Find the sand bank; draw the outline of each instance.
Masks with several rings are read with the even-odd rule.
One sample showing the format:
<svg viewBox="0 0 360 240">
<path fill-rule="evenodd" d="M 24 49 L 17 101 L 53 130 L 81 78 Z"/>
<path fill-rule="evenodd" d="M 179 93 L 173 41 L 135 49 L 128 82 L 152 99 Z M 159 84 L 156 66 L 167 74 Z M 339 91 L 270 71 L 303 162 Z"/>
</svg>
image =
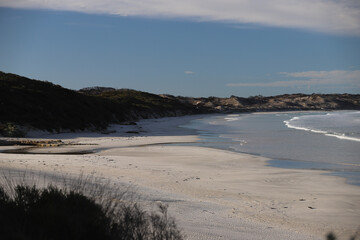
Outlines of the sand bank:
<svg viewBox="0 0 360 240">
<path fill-rule="evenodd" d="M 360 187 L 346 184 L 343 178 L 323 175 L 323 171 L 280 169 L 266 166 L 268 159 L 262 157 L 188 145 L 184 146 L 171 144 L 198 141 L 193 131 L 177 127 L 193 117 L 142 121 L 137 126 L 112 126 L 116 133 L 105 135 L 94 133 L 73 133 L 53 135 L 34 133 L 34 137 L 61 139 L 65 142 L 82 145 L 68 145 L 51 148 L 33 148 L 28 151 L 35 154 L 0 154 L 0 169 L 30 169 L 51 173 L 88 174 L 92 173 L 109 179 L 114 182 L 129 184 L 135 187 L 145 203 L 160 201 L 169 203 L 169 212 L 177 219 L 189 239 L 324 239 L 326 232 L 333 231 L 343 239 L 346 239 L 357 230 L 360 219 Z M 90 151 L 94 153 L 81 155 L 65 155 L 64 152 Z M 137 134 L 126 132 L 138 132 Z"/>
</svg>

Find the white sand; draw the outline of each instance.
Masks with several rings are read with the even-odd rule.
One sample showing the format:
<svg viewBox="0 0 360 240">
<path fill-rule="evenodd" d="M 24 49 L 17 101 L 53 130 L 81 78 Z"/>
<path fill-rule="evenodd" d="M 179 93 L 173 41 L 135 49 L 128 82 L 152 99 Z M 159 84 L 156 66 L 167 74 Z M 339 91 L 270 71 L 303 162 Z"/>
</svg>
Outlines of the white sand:
<svg viewBox="0 0 360 240">
<path fill-rule="evenodd" d="M 74 133 L 51 135 L 33 133 L 34 137 L 62 139 L 66 142 L 88 144 L 53 148 L 39 148 L 30 150 L 37 153 L 56 153 L 89 150 L 97 152 L 85 155 L 39 154 L 0 154 L 0 169 L 29 169 L 52 173 L 88 174 L 93 173 L 110 179 L 115 182 L 132 184 L 143 197 L 145 204 L 149 201 L 161 201 L 169 204 L 169 211 L 177 220 L 189 239 L 324 239 L 326 232 L 333 231 L 342 239 L 346 239 L 357 231 L 360 221 L 360 187 L 346 184 L 343 178 L 323 175 L 323 171 L 280 169 L 266 166 L 267 159 L 261 157 L 213 149 L 192 146 L 166 145 L 157 145 L 161 143 L 192 142 L 198 139 L 191 131 L 176 127 L 194 117 L 140 121 L 139 126 L 112 126 L 118 133 L 103 135 L 96 133 Z M 142 131 L 138 136 L 125 133 L 125 131 Z M 7 148 L 2 146 L 0 150 Z"/>
</svg>

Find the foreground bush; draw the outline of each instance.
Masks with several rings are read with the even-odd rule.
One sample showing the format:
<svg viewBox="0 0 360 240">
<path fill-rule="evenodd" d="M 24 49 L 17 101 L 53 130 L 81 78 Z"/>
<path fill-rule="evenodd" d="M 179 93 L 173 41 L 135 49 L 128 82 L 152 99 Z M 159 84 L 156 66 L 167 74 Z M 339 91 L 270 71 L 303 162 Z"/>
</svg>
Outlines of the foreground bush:
<svg viewBox="0 0 360 240">
<path fill-rule="evenodd" d="M 329 233 L 328 235 L 327 233 L 326 240 L 337 240 L 337 238 L 335 234 L 333 233 Z M 354 240 L 359 239 L 359 230 L 355 233 L 356 234 L 349 238 L 351 239 L 348 240 Z"/>
<path fill-rule="evenodd" d="M 59 188 L 51 185 L 45 188 L 40 189 L 35 186 L 17 185 L 11 189 L 0 186 L 0 239 L 19 240 L 35 240 L 42 239 L 61 240 L 65 239 L 69 240 L 116 239 L 132 240 L 151 239 L 155 240 L 166 239 L 171 239 L 178 240 L 182 239 L 181 233 L 178 229 L 173 218 L 168 217 L 167 212 L 167 206 L 159 205 L 159 213 L 153 212 L 149 213 L 145 211 L 136 203 L 132 203 L 123 201 L 117 202 L 103 196 L 112 197 L 107 194 L 102 194 L 100 204 L 95 195 L 92 197 L 86 196 L 82 193 L 76 190 L 68 190 Z"/>
</svg>

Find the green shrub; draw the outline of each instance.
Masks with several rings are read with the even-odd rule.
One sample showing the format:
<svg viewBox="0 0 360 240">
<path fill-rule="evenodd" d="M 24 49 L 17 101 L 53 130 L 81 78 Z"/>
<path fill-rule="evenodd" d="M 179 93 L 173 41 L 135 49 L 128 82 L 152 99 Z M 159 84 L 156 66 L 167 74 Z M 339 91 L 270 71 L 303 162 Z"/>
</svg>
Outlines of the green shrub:
<svg viewBox="0 0 360 240">
<path fill-rule="evenodd" d="M 4 136 L 5 137 L 25 137 L 26 134 L 20 129 L 19 128 L 19 127 L 12 123 L 6 123 L 4 124 L 0 123 L 0 135 Z"/>
</svg>

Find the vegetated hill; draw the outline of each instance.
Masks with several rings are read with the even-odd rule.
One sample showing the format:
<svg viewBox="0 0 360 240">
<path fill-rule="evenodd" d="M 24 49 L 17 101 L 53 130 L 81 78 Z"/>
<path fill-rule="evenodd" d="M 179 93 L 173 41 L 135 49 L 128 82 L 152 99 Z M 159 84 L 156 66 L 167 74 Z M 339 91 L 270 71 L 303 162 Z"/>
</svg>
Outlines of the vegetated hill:
<svg viewBox="0 0 360 240">
<path fill-rule="evenodd" d="M 182 104 L 176 100 L 172 100 L 155 95 L 134 91 L 122 91 L 114 90 L 111 95 L 105 96 L 106 91 L 101 91 L 101 95 L 95 95 L 87 94 L 67 89 L 49 82 L 34 80 L 13 74 L 0 72 L 0 131 L 11 123 L 16 125 L 27 126 L 52 131 L 52 130 L 59 131 L 63 129 L 75 130 L 89 128 L 101 129 L 106 127 L 110 123 L 117 123 L 137 120 L 141 118 L 168 116 L 193 113 L 195 108 L 188 108 L 183 105 L 190 106 L 189 104 Z"/>
<path fill-rule="evenodd" d="M 212 97 L 204 98 L 198 98 L 175 96 L 163 94 L 159 95 L 127 89 L 118 89 L 99 87 L 95 87 L 78 90 L 81 92 L 90 95 L 103 97 L 109 99 L 115 100 L 132 108 L 148 109 L 152 109 L 155 117 L 160 117 L 164 114 L 168 116 L 167 109 L 172 109 L 177 106 L 179 112 L 180 109 L 187 111 L 196 109 L 194 113 L 216 113 L 243 112 L 266 111 L 284 111 L 307 110 L 353 110 L 360 109 L 360 94 L 313 94 L 309 95 L 303 94 L 286 94 L 277 96 L 265 97 L 260 95 L 246 98 L 234 96 L 227 98 Z"/>
<path fill-rule="evenodd" d="M 226 112 L 243 112 L 266 111 L 285 111 L 308 110 L 360 110 L 360 94 L 313 94 L 309 95 L 301 94 L 284 94 L 286 95 L 273 96 L 269 97 L 257 96 L 245 98 L 234 96 L 227 98 L 210 97 L 208 98 L 194 98 L 178 97 L 179 101 L 190 103 L 203 111 Z"/>
<path fill-rule="evenodd" d="M 169 98 L 158 95 L 145 92 L 128 89 L 118 89 L 99 87 L 94 87 L 90 88 L 85 88 L 78 91 L 86 95 L 100 97 L 112 101 L 122 106 L 126 106 L 127 110 L 125 114 L 127 119 L 132 120 L 151 118 L 156 118 L 172 116 L 183 116 L 181 115 L 200 113 L 200 112 L 193 104 L 186 102 L 181 102 L 176 98 Z"/>
<path fill-rule="evenodd" d="M 360 110 L 360 95 L 340 94 L 314 94 L 310 95 L 300 94 L 283 95 L 271 97 L 256 96 L 247 98 L 232 96 L 228 98 L 209 97 L 205 98 L 177 97 L 170 95 L 158 95 L 134 90 L 97 87 L 86 88 L 76 91 L 67 89 L 49 82 L 34 80 L 13 74 L 0 72 L 0 135 L 14 130 L 14 125 L 28 126 L 51 131 L 60 131 L 65 129 L 74 130 L 81 130 L 86 128 L 103 129 L 110 123 L 119 123 L 140 120 L 138 119 L 154 118 L 201 113 L 211 113 L 215 112 L 222 113 L 238 112 L 269 111 L 310 110 L 334 110 L 355 109 Z"/>
<path fill-rule="evenodd" d="M 30 126 L 41 129 L 52 130 L 69 129 L 73 130 L 91 127 L 105 127 L 107 123 L 116 120 L 121 120 L 121 107 L 114 103 L 106 99 L 87 96 L 48 82 L 33 80 L 13 74 L 7 74 L 0 71 L 0 122 L 4 123 L 9 122 L 21 125 Z"/>
</svg>

